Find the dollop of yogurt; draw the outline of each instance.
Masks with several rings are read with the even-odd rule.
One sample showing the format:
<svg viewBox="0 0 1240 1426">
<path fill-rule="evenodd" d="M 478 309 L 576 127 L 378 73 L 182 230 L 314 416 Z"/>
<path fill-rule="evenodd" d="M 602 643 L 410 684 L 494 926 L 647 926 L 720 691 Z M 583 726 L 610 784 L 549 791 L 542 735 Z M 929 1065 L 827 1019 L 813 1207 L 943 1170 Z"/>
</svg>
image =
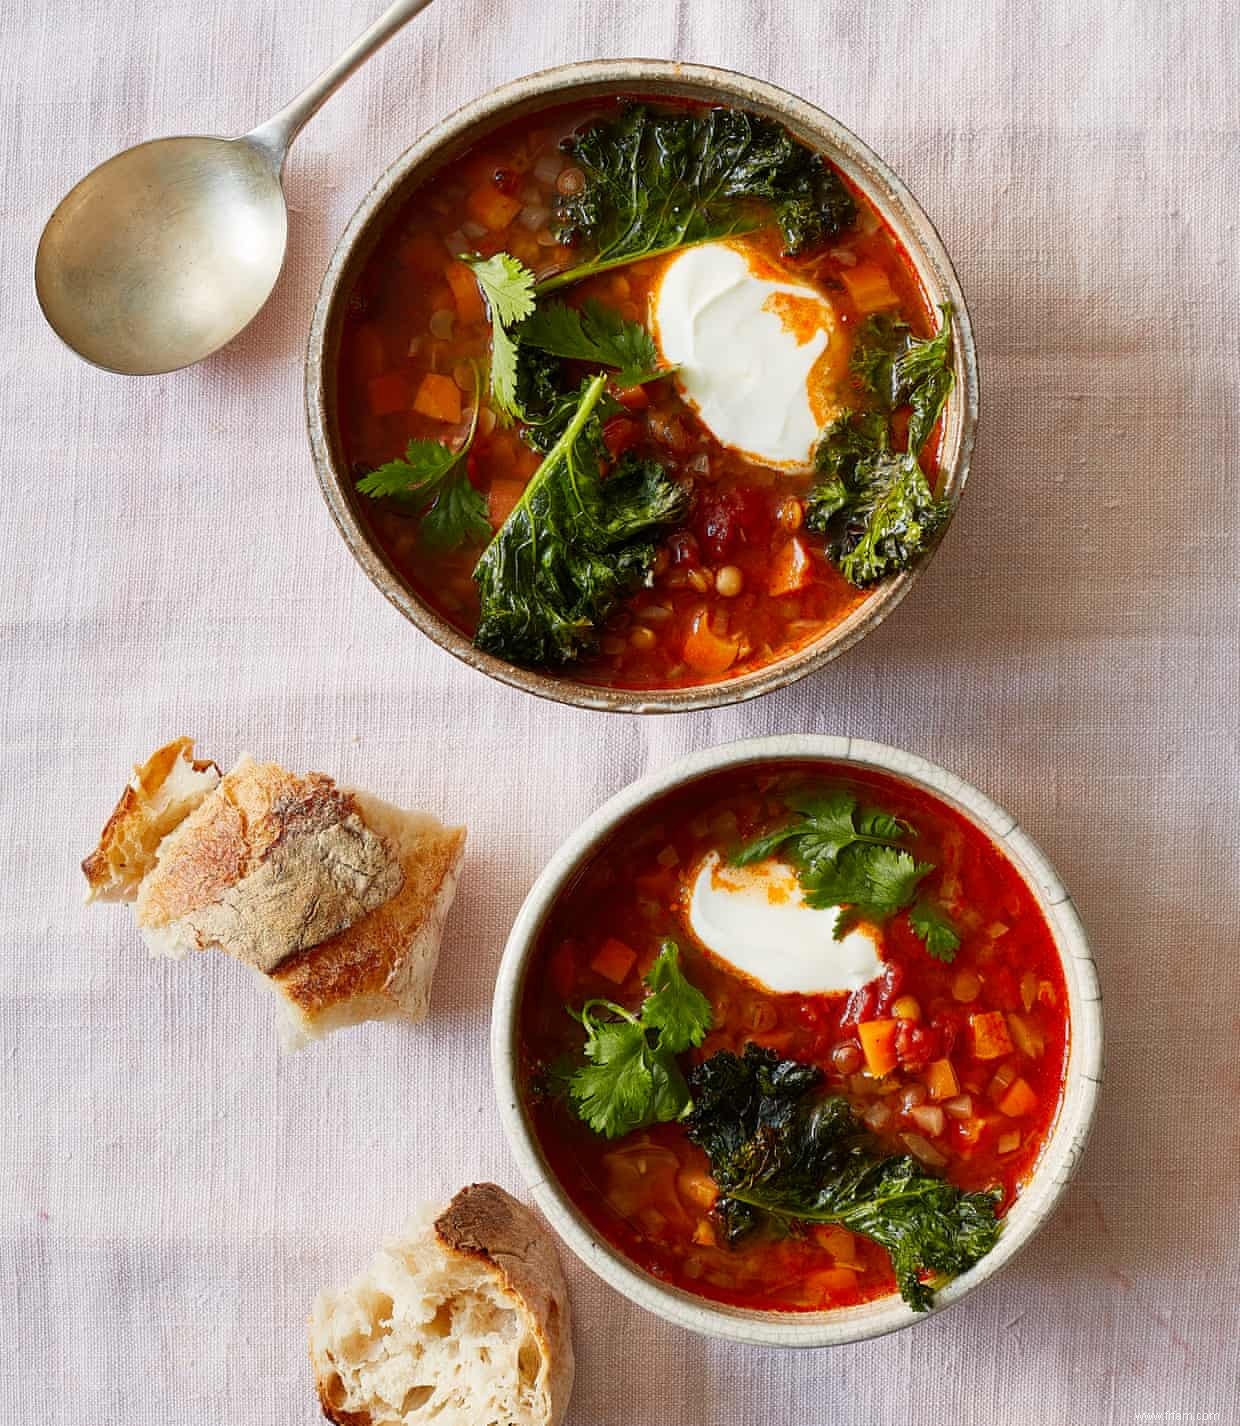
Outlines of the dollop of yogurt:
<svg viewBox="0 0 1240 1426">
<path fill-rule="evenodd" d="M 724 863 L 716 851 L 702 859 L 691 888 L 688 911 L 692 932 L 707 949 L 738 972 L 772 992 L 814 994 L 855 991 L 879 975 L 882 969 L 878 929 L 864 924 L 853 929 L 840 940 L 833 938 L 840 909 L 809 907 L 794 870 L 773 858 L 744 867 Z"/>
</svg>

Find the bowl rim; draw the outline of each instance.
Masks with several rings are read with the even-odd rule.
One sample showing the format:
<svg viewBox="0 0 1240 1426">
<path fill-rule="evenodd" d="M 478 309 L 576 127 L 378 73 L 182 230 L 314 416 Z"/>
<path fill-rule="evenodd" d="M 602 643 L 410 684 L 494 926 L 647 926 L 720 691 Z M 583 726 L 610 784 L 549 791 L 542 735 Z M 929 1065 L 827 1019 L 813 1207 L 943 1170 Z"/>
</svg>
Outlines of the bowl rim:
<svg viewBox="0 0 1240 1426">
<path fill-rule="evenodd" d="M 908 187 L 874 151 L 834 117 L 777 86 L 728 69 L 663 60 L 630 58 L 584 61 L 539 71 L 501 85 L 442 119 L 400 154 L 380 175 L 356 209 L 333 251 L 318 293 L 307 341 L 304 388 L 308 434 L 318 482 L 335 524 L 355 560 L 387 599 L 428 638 L 470 667 L 512 687 L 566 705 L 607 712 L 672 713 L 728 706 L 777 690 L 817 670 L 862 639 L 900 603 L 934 555 L 959 502 L 969 472 L 979 408 L 977 359 L 970 317 L 959 281 L 940 235 Z M 327 388 L 334 369 L 332 343 L 356 268 L 362 265 L 390 210 L 401 203 L 452 146 L 466 147 L 489 130 L 524 113 L 609 92 L 659 95 L 695 95 L 770 115 L 831 158 L 863 191 L 900 240 L 930 301 L 953 303 L 956 385 L 945 428 L 941 494 L 952 501 L 952 513 L 915 567 L 879 585 L 855 610 L 813 642 L 751 672 L 710 684 L 664 689 L 611 688 L 515 665 L 479 650 L 399 577 L 368 533 L 347 490 L 347 472 L 337 468 L 333 448 L 334 393 Z"/>
<path fill-rule="evenodd" d="M 560 845 L 530 889 L 507 939 L 495 985 L 491 1030 L 492 1071 L 502 1126 L 534 1201 L 572 1251 L 605 1281 L 638 1305 L 675 1324 L 709 1336 L 758 1345 L 816 1347 L 866 1340 L 922 1322 L 957 1302 L 1004 1267 L 1047 1221 L 1080 1162 L 1095 1114 L 1103 1073 L 1101 995 L 1094 960 L 1072 899 L 1044 853 L 1011 815 L 957 775 L 911 752 L 857 738 L 815 733 L 751 738 L 696 752 L 627 785 L 584 821 Z M 568 880 L 622 819 L 659 796 L 723 769 L 780 761 L 832 761 L 874 768 L 903 779 L 940 798 L 992 837 L 1024 876 L 1050 926 L 1063 967 L 1069 1000 L 1069 1055 L 1060 1109 L 1031 1177 L 1008 1214 L 997 1246 L 973 1268 L 937 1292 L 935 1310 L 917 1314 L 895 1294 L 857 1307 L 812 1314 L 764 1312 L 728 1307 L 660 1282 L 607 1243 L 577 1210 L 548 1169 L 523 1111 L 518 1090 L 517 1025 L 525 968 L 543 921 Z"/>
</svg>

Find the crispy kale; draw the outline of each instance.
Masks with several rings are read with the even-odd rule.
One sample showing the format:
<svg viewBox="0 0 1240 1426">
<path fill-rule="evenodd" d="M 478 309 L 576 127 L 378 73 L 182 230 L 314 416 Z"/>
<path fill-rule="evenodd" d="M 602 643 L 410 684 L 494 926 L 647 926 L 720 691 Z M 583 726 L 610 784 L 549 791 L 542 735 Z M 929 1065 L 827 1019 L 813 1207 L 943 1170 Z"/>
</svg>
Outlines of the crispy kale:
<svg viewBox="0 0 1240 1426">
<path fill-rule="evenodd" d="M 647 580 L 655 556 L 654 532 L 683 517 L 688 495 L 656 461 L 625 457 L 604 480 L 601 472 L 606 459 L 599 414 L 607 379 L 601 375 L 585 380 L 556 439 L 513 510 L 483 554 L 473 574 L 481 593 L 481 616 L 475 639 L 478 647 L 512 662 L 535 665 L 568 663 L 593 647 L 599 627 L 620 599 Z"/>
<path fill-rule="evenodd" d="M 795 255 L 852 227 L 857 214 L 855 199 L 833 166 L 794 139 L 779 123 L 735 109 L 717 108 L 705 113 L 655 109 L 635 103 L 615 119 L 596 123 L 572 141 L 572 159 L 586 177 L 582 190 L 559 201 L 560 239 L 568 243 L 585 240 L 595 249 L 593 258 L 540 284 L 540 292 L 566 286 L 590 274 L 674 249 L 751 230 L 774 218 L 781 228 L 786 254 Z"/>
<path fill-rule="evenodd" d="M 996 1194 L 967 1193 L 928 1173 L 910 1156 L 882 1156 L 842 1097 L 819 1094 L 821 1074 L 817 1067 L 779 1058 L 773 1051 L 748 1044 L 742 1058 L 722 1050 L 694 1069 L 688 1078 L 694 1105 L 686 1123 L 689 1137 L 707 1153 L 721 1196 L 714 1211 L 729 1241 L 735 1241 L 765 1220 L 794 1231 L 804 1223 L 836 1223 L 874 1240 L 889 1252 L 902 1296 L 915 1311 L 933 1306 L 933 1288 L 974 1266 L 995 1244 L 1002 1226 L 996 1216 Z"/>
<path fill-rule="evenodd" d="M 886 317 L 872 317 L 859 334 L 852 359 L 853 378 L 869 403 L 866 410 L 842 412 L 823 434 L 814 459 L 819 478 L 807 499 L 806 525 L 827 537 L 829 555 L 848 581 L 862 588 L 908 568 L 926 550 L 950 513 L 950 502 L 937 500 L 919 460 L 952 386 L 950 307 L 944 304 L 942 328 L 931 340 L 914 338 L 906 325 Z M 909 409 L 907 450 L 895 451 L 891 439 L 891 413 L 906 405 Z"/>
</svg>

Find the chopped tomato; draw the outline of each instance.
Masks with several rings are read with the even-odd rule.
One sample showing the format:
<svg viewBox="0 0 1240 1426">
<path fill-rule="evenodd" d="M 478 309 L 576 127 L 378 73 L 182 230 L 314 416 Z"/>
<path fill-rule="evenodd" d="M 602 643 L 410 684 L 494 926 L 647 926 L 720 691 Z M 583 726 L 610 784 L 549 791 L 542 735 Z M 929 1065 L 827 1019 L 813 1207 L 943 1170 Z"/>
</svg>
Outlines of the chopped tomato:
<svg viewBox="0 0 1240 1426">
<path fill-rule="evenodd" d="M 449 264 L 446 270 L 446 276 L 454 298 L 459 319 L 463 323 L 477 323 L 484 320 L 485 310 L 478 284 L 471 269 L 462 262 L 457 261 Z"/>
<path fill-rule="evenodd" d="M 498 530 L 518 503 L 525 489 L 524 482 L 519 480 L 501 479 L 492 482 L 488 495 L 488 516 L 493 528 Z"/>
<path fill-rule="evenodd" d="M 603 427 L 603 441 L 613 459 L 618 459 L 635 446 L 640 436 L 640 428 L 638 423 L 626 417 L 617 416 L 608 421 Z"/>
</svg>

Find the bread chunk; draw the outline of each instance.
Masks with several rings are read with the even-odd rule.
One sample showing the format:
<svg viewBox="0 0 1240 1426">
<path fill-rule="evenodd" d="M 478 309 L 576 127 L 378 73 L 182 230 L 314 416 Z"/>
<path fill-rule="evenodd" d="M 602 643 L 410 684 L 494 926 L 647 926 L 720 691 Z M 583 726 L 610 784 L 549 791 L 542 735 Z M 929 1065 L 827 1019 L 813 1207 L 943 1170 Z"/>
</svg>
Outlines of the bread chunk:
<svg viewBox="0 0 1240 1426">
<path fill-rule="evenodd" d="M 170 741 L 137 767 L 103 830 L 99 845 L 81 864 L 88 883 L 88 900 L 132 900 L 141 881 L 152 868 L 159 843 L 216 787 L 221 777 L 215 762 L 194 759 L 192 739 L 182 737 Z"/>
<path fill-rule="evenodd" d="M 373 1018 L 421 1019 L 426 1013 L 444 924 L 454 895 L 466 835 L 463 828 L 446 828 L 430 814 L 404 811 L 365 793 L 339 787 L 323 773 L 298 774 L 245 757 L 222 779 L 214 764 L 193 764 L 191 741 L 182 738 L 154 756 L 134 777 L 144 791 L 127 788 L 96 852 L 83 863 L 92 894 L 133 901 L 136 919 L 152 953 L 179 957 L 192 950 L 218 949 L 245 963 L 279 994 L 286 1013 L 282 1031 L 286 1046 L 295 1047 L 332 1030 Z M 187 788 L 186 767 L 211 769 L 193 774 L 199 781 Z M 142 778 L 159 758 L 162 774 Z M 113 851 L 122 835 L 128 839 L 121 853 Z"/>
<path fill-rule="evenodd" d="M 574 1368 L 567 1289 L 550 1234 L 532 1213 L 495 1184 L 476 1184 L 461 1190 L 442 1213 L 427 1207 L 410 1219 L 402 1235 L 386 1243 L 363 1274 L 346 1289 L 319 1294 L 309 1322 L 310 1354 L 323 1415 L 339 1426 L 520 1426 L 556 1426 L 563 1420 L 572 1387 Z"/>
</svg>

